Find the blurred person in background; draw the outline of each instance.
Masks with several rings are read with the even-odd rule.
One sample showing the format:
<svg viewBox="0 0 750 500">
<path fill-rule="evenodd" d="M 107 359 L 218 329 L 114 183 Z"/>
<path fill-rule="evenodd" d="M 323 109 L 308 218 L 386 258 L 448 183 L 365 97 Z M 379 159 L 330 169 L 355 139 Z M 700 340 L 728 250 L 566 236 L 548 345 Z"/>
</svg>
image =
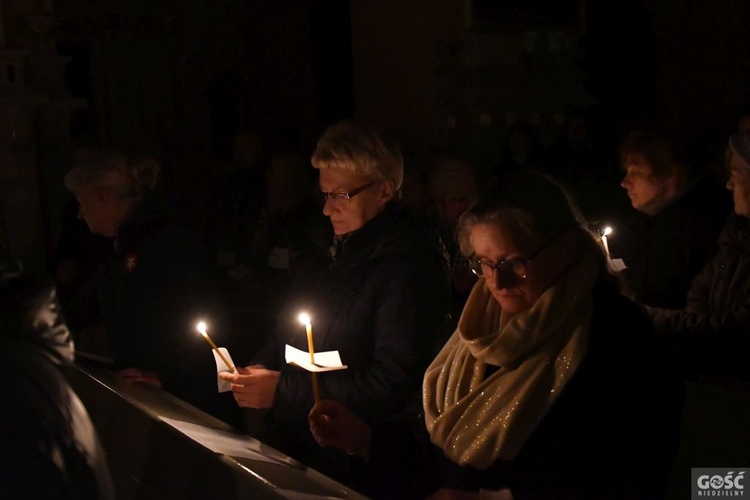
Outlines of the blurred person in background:
<svg viewBox="0 0 750 500">
<path fill-rule="evenodd" d="M 160 168 L 152 159 L 129 161 L 118 152 L 102 151 L 91 156 L 72 169 L 65 177 L 65 185 L 75 196 L 79 204 L 79 214 L 92 233 L 111 239 L 111 251 L 96 273 L 89 287 L 78 296 L 65 312 L 71 327 L 82 327 L 100 318 L 103 322 L 114 357 L 114 363 L 120 377 L 127 380 L 161 387 L 180 398 L 231 423 L 236 419 L 230 394 L 218 394 L 213 354 L 194 328 L 199 320 L 207 321 L 213 338 L 223 346 L 231 342 L 227 313 L 209 271 L 209 263 L 200 235 L 182 222 L 156 186 Z"/>
<path fill-rule="evenodd" d="M 475 199 L 476 195 L 476 182 L 473 168 L 466 161 L 452 157 L 440 157 L 433 161 L 429 174 L 428 184 L 432 210 L 440 229 L 440 234 L 449 256 L 452 299 L 451 312 L 452 320 L 450 326 L 446 331 L 447 336 L 452 333 L 471 289 L 476 281 L 476 277 L 469 267 L 467 258 L 461 253 L 456 233 L 457 223 L 460 216 Z"/>
<path fill-rule="evenodd" d="M 608 242 L 612 257 L 622 259 L 627 267 L 622 273 L 634 298 L 648 306 L 670 308 L 684 308 L 686 294 L 692 280 L 715 252 L 717 237 L 732 206 L 727 194 L 712 178 L 692 162 L 680 144 L 654 132 L 634 131 L 627 136 L 621 146 L 621 158 L 625 176 L 620 184 L 627 192 L 632 208 L 613 224 L 615 232 Z"/>
<path fill-rule="evenodd" d="M 750 132 L 733 134 L 729 139 L 728 158 L 730 176 L 726 186 L 733 194 L 734 209 L 718 239 L 719 250 L 693 281 L 687 295 L 686 306 L 681 309 L 649 308 L 657 333 L 663 334 L 676 344 L 686 364 L 701 381 L 714 383 L 744 390 L 750 390 L 750 180 Z"/>
<path fill-rule="evenodd" d="M 60 315 L 54 287 L 46 280 L 36 279 L 25 274 L 19 262 L 11 259 L 0 240 L 0 371 L 2 383 L 3 410 L 0 414 L 0 497 L 12 499 L 114 499 L 114 492 L 105 455 L 92 422 L 84 406 L 63 376 L 63 369 L 73 362 L 73 344 L 70 333 Z"/>
</svg>

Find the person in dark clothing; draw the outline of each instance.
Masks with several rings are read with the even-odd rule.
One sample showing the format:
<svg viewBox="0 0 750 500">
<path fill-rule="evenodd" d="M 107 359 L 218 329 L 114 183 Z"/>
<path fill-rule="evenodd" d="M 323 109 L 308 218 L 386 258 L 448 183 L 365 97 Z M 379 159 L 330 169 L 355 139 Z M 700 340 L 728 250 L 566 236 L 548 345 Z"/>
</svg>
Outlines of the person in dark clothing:
<svg viewBox="0 0 750 500">
<path fill-rule="evenodd" d="M 494 181 L 480 193 L 478 202 L 461 215 L 458 238 L 474 272 L 481 278 L 472 291 L 455 332 L 425 373 L 423 391 L 426 427 L 434 444 L 438 481 L 434 498 L 475 498 L 485 492 L 512 494 L 512 498 L 658 498 L 663 495 L 678 446 L 684 391 L 675 366 L 659 348 L 642 349 L 652 332 L 650 322 L 639 306 L 621 294 L 619 281 L 609 270 L 604 252 L 578 218 L 559 186 L 541 175 L 521 174 Z"/>
<path fill-rule="evenodd" d="M 451 307 L 451 321 L 442 340 L 446 340 L 455 327 L 466 300 L 476 280 L 476 276 L 470 270 L 466 259 L 460 251 L 456 235 L 456 224 L 461 213 L 474 201 L 476 194 L 476 184 L 474 170 L 468 163 L 458 158 L 449 157 L 437 157 L 432 163 L 429 175 L 429 188 L 432 211 L 439 225 L 441 238 L 449 255 L 452 300 Z"/>
<path fill-rule="evenodd" d="M 717 237 L 731 208 L 731 202 L 726 192 L 706 175 L 694 175 L 687 159 L 674 144 L 654 134 L 643 132 L 634 132 L 622 143 L 621 156 L 626 175 L 621 184 L 627 191 L 633 208 L 615 223 L 615 232 L 608 242 L 612 257 L 622 259 L 627 267 L 623 273 L 633 298 L 649 306 L 669 308 L 684 308 L 686 294 L 692 280 L 715 252 Z"/>
<path fill-rule="evenodd" d="M 63 376 L 62 370 L 73 361 L 73 344 L 70 334 L 59 313 L 55 290 L 51 283 L 26 276 L 16 262 L 0 257 L 0 372 L 2 379 L 3 410 L 0 418 L 0 497 L 18 499 L 113 499 L 114 493 L 105 454 L 86 409 Z"/>
<path fill-rule="evenodd" d="M 56 293 L 62 308 L 66 308 L 68 304 L 86 284 L 91 278 L 103 259 L 111 249 L 111 241 L 105 237 L 93 234 L 78 216 L 78 202 L 72 196 L 64 203 L 62 215 L 62 228 L 48 265 L 48 270 L 55 282 Z M 71 168 L 95 153 L 98 149 L 88 144 L 84 144 L 75 149 L 70 166 Z M 80 347 L 80 338 L 76 338 L 77 347 Z"/>
<path fill-rule="evenodd" d="M 199 319 L 209 322 L 214 339 L 225 345 L 229 337 L 227 316 L 209 271 L 208 261 L 198 233 L 183 225 L 164 198 L 155 189 L 159 166 L 152 161 L 129 163 L 118 153 L 102 152 L 74 168 L 66 177 L 66 186 L 76 197 L 80 205 L 80 214 L 92 232 L 111 239 L 113 248 L 107 260 L 99 267 L 88 290 L 65 312 L 72 327 L 83 327 L 99 316 L 103 321 L 119 374 L 124 379 L 158 386 L 186 401 L 231 423 L 238 422 L 238 417 L 229 394 L 218 394 L 214 356 L 194 329 Z"/>
<path fill-rule="evenodd" d="M 352 472 L 352 457 L 340 450 L 318 447 L 308 427 L 308 414 L 314 403 L 310 374 L 284 364 L 284 343 L 307 350 L 304 329 L 297 322 L 297 314 L 304 310 L 313 318 L 315 351 L 338 350 L 347 370 L 318 374 L 320 397 L 339 401 L 373 425 L 396 417 L 417 401 L 420 380 L 451 303 L 446 260 L 437 232 L 424 219 L 396 202 L 403 175 L 403 163 L 398 149 L 384 142 L 372 129 L 348 121 L 329 128 L 319 141 L 311 163 L 320 170 L 319 184 L 324 200 L 323 212 L 332 223 L 312 233 L 313 248 L 303 261 L 280 314 L 275 334 L 252 363 L 263 365 L 239 370 L 240 374 L 225 374 L 221 377 L 232 382 L 234 394 L 240 406 L 268 409 L 261 436 L 288 454 L 338 480 L 356 486 Z"/>
<path fill-rule="evenodd" d="M 750 278 L 750 190 L 750 133 L 732 135 L 729 144 L 729 163 L 731 175 L 726 187 L 732 191 L 734 200 L 734 210 L 719 238 L 719 251 L 693 281 L 687 294 L 687 303 L 683 309 L 648 308 L 654 322 L 656 332 L 667 336 L 675 343 L 686 362 L 702 381 L 750 391 Z"/>
<path fill-rule="evenodd" d="M 63 207 L 63 229 L 48 267 L 55 280 L 58 298 L 63 308 L 70 302 L 96 271 L 101 261 L 111 248 L 111 242 L 106 238 L 90 233 L 84 222 L 78 219 L 78 203 L 73 199 Z"/>
</svg>

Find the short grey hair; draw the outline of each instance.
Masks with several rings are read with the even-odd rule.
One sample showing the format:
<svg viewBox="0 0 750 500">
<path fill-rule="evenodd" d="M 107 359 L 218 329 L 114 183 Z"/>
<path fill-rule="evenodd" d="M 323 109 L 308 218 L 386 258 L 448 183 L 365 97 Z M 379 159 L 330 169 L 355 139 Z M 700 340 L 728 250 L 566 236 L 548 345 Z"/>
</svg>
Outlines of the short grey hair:
<svg viewBox="0 0 750 500">
<path fill-rule="evenodd" d="M 160 169 L 159 165 L 154 160 L 144 160 L 130 163 L 123 155 L 113 151 L 100 151 L 95 153 L 69 171 L 64 180 L 66 188 L 73 193 L 86 189 L 99 188 L 104 188 L 112 191 L 118 198 L 129 201 L 139 201 L 144 194 L 156 185 Z"/>
<path fill-rule="evenodd" d="M 352 121 L 343 121 L 328 128 L 320 138 L 311 159 L 313 166 L 317 169 L 336 168 L 349 171 L 377 180 L 389 181 L 393 184 L 394 192 L 399 194 L 403 182 L 404 162 L 400 149 L 395 145 L 385 141 L 375 129 Z"/>
</svg>

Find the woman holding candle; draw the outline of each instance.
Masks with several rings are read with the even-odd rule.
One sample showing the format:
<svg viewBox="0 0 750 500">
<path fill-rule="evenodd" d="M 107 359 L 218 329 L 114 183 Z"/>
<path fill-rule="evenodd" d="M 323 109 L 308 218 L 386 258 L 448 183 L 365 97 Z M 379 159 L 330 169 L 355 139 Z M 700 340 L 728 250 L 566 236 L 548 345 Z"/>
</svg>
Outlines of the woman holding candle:
<svg viewBox="0 0 750 500">
<path fill-rule="evenodd" d="M 133 162 L 114 152 L 103 151 L 93 154 L 70 171 L 65 178 L 66 187 L 74 194 L 79 203 L 79 216 L 85 221 L 92 233 L 111 239 L 113 250 L 103 260 L 89 288 L 64 311 L 73 330 L 98 320 L 103 322 L 119 374 L 125 380 L 159 386 L 187 401 L 226 420 L 236 421 L 231 398 L 218 394 L 212 353 L 195 331 L 195 319 L 203 317 L 210 319 L 216 333 L 220 333 L 225 313 L 212 281 L 200 236 L 182 223 L 159 191 L 154 190 L 160 167 L 151 160 Z"/>
<path fill-rule="evenodd" d="M 475 273 L 481 278 L 472 290 L 455 332 L 426 371 L 423 387 L 425 421 L 435 448 L 440 480 L 435 498 L 476 498 L 481 491 L 511 490 L 514 498 L 652 498 L 663 492 L 677 450 L 682 393 L 676 374 L 648 341 L 651 326 L 639 307 L 621 294 L 618 281 L 608 270 L 605 255 L 593 236 L 580 223 L 561 189 L 547 178 L 533 174 L 517 174 L 490 184 L 459 220 L 459 242 Z"/>
<path fill-rule="evenodd" d="M 612 259 L 622 259 L 627 267 L 621 272 L 634 299 L 652 307 L 679 308 L 684 307 L 686 294 L 692 280 L 715 252 L 717 238 L 731 209 L 731 201 L 725 190 L 705 171 L 705 166 L 695 164 L 694 157 L 676 141 L 651 131 L 633 131 L 625 138 L 621 146 L 621 159 L 624 176 L 621 185 L 626 191 L 631 207 L 613 218 L 618 234 L 608 242 Z"/>
<path fill-rule="evenodd" d="M 318 170 L 323 212 L 331 222 L 311 235 L 312 249 L 304 258 L 272 339 L 252 361 L 265 368 L 238 368 L 239 374 L 222 374 L 222 378 L 232 381 L 234 394 L 240 406 L 269 409 L 260 435 L 284 452 L 344 482 L 353 483 L 351 457 L 341 451 L 320 448 L 309 431 L 307 416 L 314 403 L 311 374 L 284 364 L 284 345 L 288 343 L 302 350 L 308 350 L 305 328 L 296 319 L 302 309 L 312 317 L 315 352 L 338 350 L 348 369 L 318 374 L 320 398 L 338 400 L 371 424 L 394 418 L 409 405 L 416 403 L 419 385 L 451 302 L 446 260 L 436 230 L 398 202 L 403 173 L 403 161 L 398 149 L 384 141 L 373 129 L 347 121 L 329 128 L 320 139 L 311 161 Z"/>
</svg>

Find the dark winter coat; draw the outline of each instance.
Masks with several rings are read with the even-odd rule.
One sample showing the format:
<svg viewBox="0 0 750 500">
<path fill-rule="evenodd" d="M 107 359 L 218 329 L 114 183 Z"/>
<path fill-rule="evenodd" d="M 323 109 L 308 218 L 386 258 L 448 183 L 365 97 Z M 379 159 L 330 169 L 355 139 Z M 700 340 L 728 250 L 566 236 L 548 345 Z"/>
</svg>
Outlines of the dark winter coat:
<svg viewBox="0 0 750 500">
<path fill-rule="evenodd" d="M 687 303 L 684 309 L 678 310 L 650 309 L 656 331 L 673 337 L 692 368 L 711 377 L 720 377 L 727 382 L 738 379 L 750 388 L 750 219 L 731 213 L 724 231 L 719 235 L 719 251 L 693 281 L 687 296 Z"/>
<path fill-rule="evenodd" d="M 618 293 L 612 285 L 601 283 L 593 290 L 593 312 L 588 349 L 585 358 L 557 401 L 535 430 L 513 461 L 499 461 L 486 471 L 456 465 L 443 456 L 440 449 L 435 447 L 444 487 L 465 490 L 511 488 L 515 499 L 538 498 L 659 498 L 663 495 L 679 443 L 680 422 L 684 393 L 675 365 L 664 352 L 652 347 L 650 337 L 653 333 L 647 317 L 638 306 Z"/>
<path fill-rule="evenodd" d="M 706 178 L 700 178 L 681 196 L 654 216 L 630 209 L 627 216 L 614 227 L 615 231 L 608 241 L 613 258 L 623 259 L 627 267 L 623 272 L 633 298 L 651 307 L 684 308 L 687 291 L 692 280 L 716 251 L 716 242 L 731 207 L 731 198 L 726 190 L 720 188 Z"/>
<path fill-rule="evenodd" d="M 157 374 L 165 390 L 202 409 L 230 421 L 233 403 L 229 394 L 218 395 L 214 358 L 208 345 L 196 330 L 195 324 L 202 319 L 208 323 L 210 336 L 222 347 L 229 333 L 227 315 L 209 271 L 207 257 L 199 234 L 180 223 L 176 215 L 163 198 L 151 193 L 141 201 L 132 215 L 119 229 L 118 236 L 113 242 L 114 250 L 95 275 L 93 283 L 95 304 L 88 303 L 83 297 L 77 301 L 77 308 L 93 308 L 101 315 L 115 358 L 116 368 L 134 367 Z"/>
<path fill-rule="evenodd" d="M 316 352 L 338 350 L 347 370 L 322 373 L 318 375 L 321 398 L 337 400 L 372 424 L 392 418 L 410 404 L 418 406 L 418 395 L 423 374 L 449 310 L 450 296 L 446 258 L 436 230 L 405 208 L 389 207 L 349 236 L 333 259 L 329 248 L 334 238 L 330 226 L 315 236 L 315 250 L 302 266 L 279 320 L 277 331 L 264 353 L 255 360 L 268 368 L 282 370 L 273 406 L 268 415 L 266 439 L 303 462 L 342 481 L 349 480 L 349 457 L 335 450 L 321 448 L 315 443 L 309 430 L 307 416 L 314 403 L 310 374 L 283 363 L 283 349 L 286 342 L 307 352 L 305 328 L 296 321 L 298 313 L 305 310 L 311 317 Z"/>
</svg>

